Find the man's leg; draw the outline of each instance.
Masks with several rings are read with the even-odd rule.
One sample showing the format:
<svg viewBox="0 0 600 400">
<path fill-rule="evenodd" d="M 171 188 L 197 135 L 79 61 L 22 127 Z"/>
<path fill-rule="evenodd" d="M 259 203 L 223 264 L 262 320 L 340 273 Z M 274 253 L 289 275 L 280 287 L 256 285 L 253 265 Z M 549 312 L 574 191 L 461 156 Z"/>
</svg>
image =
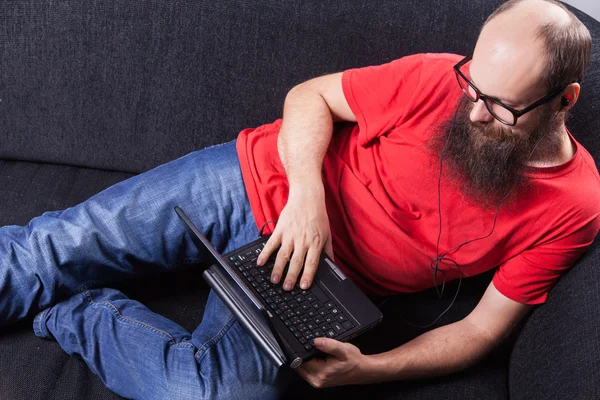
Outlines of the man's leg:
<svg viewBox="0 0 600 400">
<path fill-rule="evenodd" d="M 38 336 L 56 340 L 68 354 L 79 356 L 110 390 L 126 398 L 149 400 L 158 399 L 272 399 L 281 397 L 290 381 L 297 378 L 288 367 L 278 369 L 272 362 L 255 344 L 216 295 L 211 291 L 202 322 L 192 335 L 179 325 L 151 311 L 139 302 L 129 299 L 119 291 L 107 288 L 85 290 L 41 312 L 34 318 L 34 332 Z"/>
<path fill-rule="evenodd" d="M 198 261 L 199 254 L 173 209 L 178 204 L 219 250 L 223 251 L 229 238 L 234 237 L 243 242 L 249 242 L 258 236 L 241 176 L 234 141 L 229 143 L 193 152 L 112 186 L 77 205 L 60 211 L 47 212 L 33 219 L 25 226 L 7 226 L 0 228 L 0 324 L 19 319 L 45 308 L 68 296 L 111 281 L 138 275 L 148 275 L 171 269 L 186 263 Z"/>
</svg>

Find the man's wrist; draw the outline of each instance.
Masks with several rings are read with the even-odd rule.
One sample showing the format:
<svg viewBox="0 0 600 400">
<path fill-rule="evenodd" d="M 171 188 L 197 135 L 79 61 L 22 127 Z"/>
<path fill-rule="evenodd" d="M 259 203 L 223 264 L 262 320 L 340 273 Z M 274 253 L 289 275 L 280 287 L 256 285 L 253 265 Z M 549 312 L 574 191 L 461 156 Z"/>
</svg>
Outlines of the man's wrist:
<svg viewBox="0 0 600 400">
<path fill-rule="evenodd" d="M 367 381 L 364 383 L 378 383 L 402 379 L 402 371 L 403 365 L 391 352 L 386 352 L 380 354 L 366 355 L 365 358 L 363 372 Z M 393 359 L 389 357 L 395 357 Z"/>
<path fill-rule="evenodd" d="M 363 383 L 367 384 L 376 383 L 388 380 L 387 378 L 389 371 L 386 367 L 385 360 L 378 354 L 375 355 L 365 355 L 361 367 L 361 373 L 364 378 Z"/>
<path fill-rule="evenodd" d="M 289 181 L 289 191 L 291 192 L 296 191 L 300 191 L 304 192 L 309 191 L 313 191 L 324 192 L 324 186 L 320 176 L 316 178 L 300 178 Z"/>
</svg>

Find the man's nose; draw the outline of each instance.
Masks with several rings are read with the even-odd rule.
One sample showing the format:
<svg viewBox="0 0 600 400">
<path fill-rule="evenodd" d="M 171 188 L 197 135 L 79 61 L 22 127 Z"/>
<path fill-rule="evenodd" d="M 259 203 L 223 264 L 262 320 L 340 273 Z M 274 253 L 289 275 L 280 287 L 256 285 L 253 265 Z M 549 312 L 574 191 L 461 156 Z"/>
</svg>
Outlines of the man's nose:
<svg viewBox="0 0 600 400">
<path fill-rule="evenodd" d="M 470 113 L 470 120 L 473 122 L 493 122 L 494 118 L 490 113 L 486 107 L 484 101 L 480 99 L 474 104 L 472 109 Z"/>
</svg>

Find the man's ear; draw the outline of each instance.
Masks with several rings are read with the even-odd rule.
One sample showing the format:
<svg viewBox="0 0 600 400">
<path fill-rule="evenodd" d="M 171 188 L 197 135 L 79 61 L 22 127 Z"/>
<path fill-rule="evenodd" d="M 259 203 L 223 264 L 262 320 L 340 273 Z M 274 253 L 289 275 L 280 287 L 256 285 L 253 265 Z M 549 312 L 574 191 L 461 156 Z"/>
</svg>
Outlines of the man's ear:
<svg viewBox="0 0 600 400">
<path fill-rule="evenodd" d="M 567 111 L 571 109 L 576 103 L 578 99 L 580 91 L 580 83 L 570 83 L 561 94 L 561 111 Z"/>
</svg>

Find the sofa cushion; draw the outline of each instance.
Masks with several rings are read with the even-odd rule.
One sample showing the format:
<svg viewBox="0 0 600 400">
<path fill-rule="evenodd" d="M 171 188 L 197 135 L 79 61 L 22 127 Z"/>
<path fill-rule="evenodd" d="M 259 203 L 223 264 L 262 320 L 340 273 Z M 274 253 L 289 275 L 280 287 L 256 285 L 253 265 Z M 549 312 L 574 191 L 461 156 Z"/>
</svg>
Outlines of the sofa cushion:
<svg viewBox="0 0 600 400">
<path fill-rule="evenodd" d="M 535 398 L 552 399 L 574 398 L 581 399 L 600 399 L 600 306 L 600 241 L 597 237 L 592 247 L 571 270 L 566 273 L 552 290 L 545 305 L 536 309 L 525 323 L 516 343 L 510 359 L 509 387 L 512 399 L 518 400 Z"/>
<path fill-rule="evenodd" d="M 193 150 L 234 138 L 241 129 L 269 122 L 281 116 L 285 95 L 294 85 L 312 77 L 353 67 L 382 63 L 415 52 L 472 52 L 480 25 L 501 0 L 481 0 L 458 3 L 441 0 L 418 2 L 387 0 L 374 2 L 306 0 L 301 2 L 224 0 L 207 0 L 158 2 L 132 1 L 118 2 L 102 0 L 96 2 L 37 0 L 2 3 L 0 17 L 6 27 L 0 31 L 0 49 L 4 79 L 0 79 L 0 130 L 4 134 L 0 158 L 53 162 L 131 172 L 142 172 Z"/>
</svg>

